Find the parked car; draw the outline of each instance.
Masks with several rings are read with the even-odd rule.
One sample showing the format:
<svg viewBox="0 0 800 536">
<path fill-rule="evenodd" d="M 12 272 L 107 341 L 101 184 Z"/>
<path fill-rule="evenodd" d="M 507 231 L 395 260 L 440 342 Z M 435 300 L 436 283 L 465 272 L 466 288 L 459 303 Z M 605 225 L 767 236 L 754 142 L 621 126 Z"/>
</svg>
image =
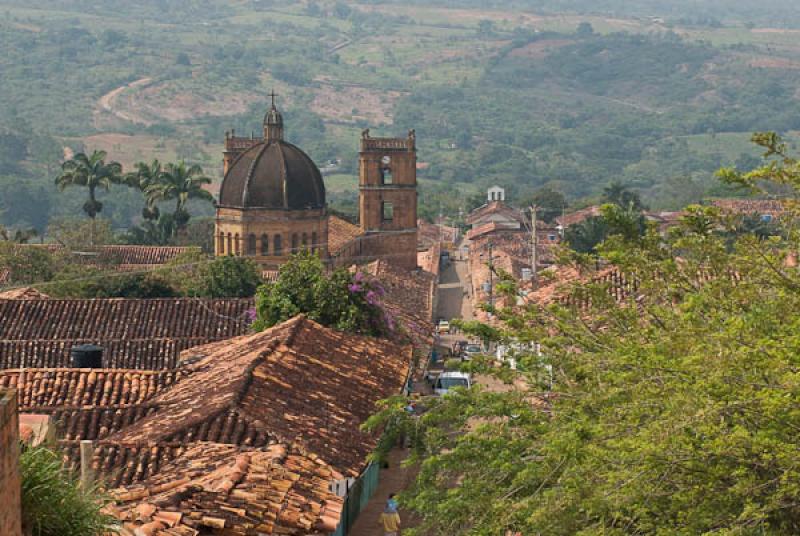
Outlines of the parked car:
<svg viewBox="0 0 800 536">
<path fill-rule="evenodd" d="M 448 321 L 446 320 L 440 320 L 437 326 L 437 332 L 441 334 L 446 334 L 450 333 L 450 325 Z"/>
<path fill-rule="evenodd" d="M 471 343 L 467 343 L 463 348 L 461 355 L 461 359 L 464 361 L 469 361 L 475 356 L 484 352 L 479 344 Z"/>
<path fill-rule="evenodd" d="M 444 372 L 435 379 L 433 387 L 436 395 L 442 396 L 446 394 L 451 390 L 458 387 L 470 388 L 472 385 L 472 379 L 470 374 L 461 372 L 451 371 L 447 372 Z"/>
</svg>

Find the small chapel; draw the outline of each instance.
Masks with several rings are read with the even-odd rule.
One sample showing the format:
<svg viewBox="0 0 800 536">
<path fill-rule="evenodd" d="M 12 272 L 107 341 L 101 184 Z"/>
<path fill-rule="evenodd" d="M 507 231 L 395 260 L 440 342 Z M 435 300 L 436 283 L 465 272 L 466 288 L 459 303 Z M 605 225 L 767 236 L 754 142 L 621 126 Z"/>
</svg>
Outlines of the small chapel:
<svg viewBox="0 0 800 536">
<path fill-rule="evenodd" d="M 321 172 L 309 156 L 299 148 L 285 140 L 284 121 L 272 95 L 272 101 L 263 121 L 263 137 L 237 137 L 234 132 L 226 132 L 223 159 L 223 179 L 216 208 L 215 235 L 215 252 L 217 256 L 233 255 L 251 257 L 263 270 L 275 270 L 294 253 L 304 251 L 316 253 L 330 266 L 344 266 L 369 262 L 381 258 L 398 267 L 412 269 L 417 266 L 417 209 L 416 142 L 413 129 L 405 138 L 372 138 L 368 128 L 362 132 L 359 156 L 359 224 L 355 225 L 328 212 L 325 187 Z"/>
</svg>

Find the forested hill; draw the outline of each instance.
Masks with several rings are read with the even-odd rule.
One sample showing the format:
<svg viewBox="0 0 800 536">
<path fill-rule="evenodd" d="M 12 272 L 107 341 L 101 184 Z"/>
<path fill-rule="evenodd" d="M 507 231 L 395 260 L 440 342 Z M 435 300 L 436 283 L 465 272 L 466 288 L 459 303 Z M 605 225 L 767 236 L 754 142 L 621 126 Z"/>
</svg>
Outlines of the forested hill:
<svg viewBox="0 0 800 536">
<path fill-rule="evenodd" d="M 414 127 L 418 134 L 423 216 L 464 211 L 484 187 L 494 182 L 508 187 L 513 198 L 527 197 L 545 185 L 562 191 L 573 204 L 588 200 L 614 179 L 630 184 L 655 208 L 673 208 L 720 192 L 711 174 L 721 165 L 754 166 L 759 154 L 748 141 L 752 130 L 780 130 L 792 144 L 800 127 L 800 103 L 798 99 L 800 32 L 789 29 L 795 8 L 759 2 L 760 16 L 747 19 L 756 2 L 670 0 L 666 6 L 641 0 L 623 14 L 621 0 L 517 0 L 494 5 L 466 0 L 417 3 L 256 0 L 149 0 L 133 3 L 79 0 L 44 0 L 33 5 L 19 0 L 0 0 L 0 184 L 0 225 L 44 227 L 52 217 L 81 214 L 80 193 L 58 193 L 52 181 L 65 150 L 102 148 L 129 170 L 135 162 L 188 160 L 219 180 L 222 140 L 226 129 L 257 133 L 269 90 L 277 89 L 290 140 L 307 150 L 324 170 L 331 200 L 337 208 L 353 212 L 358 134 L 367 125 L 380 134 L 401 134 Z M 119 228 L 137 220 L 143 202 L 135 191 L 117 190 L 104 196 L 105 212 Z"/>
</svg>

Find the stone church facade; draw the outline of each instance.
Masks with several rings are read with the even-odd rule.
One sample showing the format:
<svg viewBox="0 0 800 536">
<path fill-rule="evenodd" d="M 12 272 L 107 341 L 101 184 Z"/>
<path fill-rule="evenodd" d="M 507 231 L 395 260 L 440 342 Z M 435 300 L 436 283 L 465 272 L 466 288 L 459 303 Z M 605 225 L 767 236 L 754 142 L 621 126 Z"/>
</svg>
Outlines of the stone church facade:
<svg viewBox="0 0 800 536">
<path fill-rule="evenodd" d="M 264 270 L 275 270 L 294 253 L 302 251 L 314 252 L 330 265 L 339 266 L 368 262 L 381 258 L 399 267 L 411 269 L 417 266 L 417 197 L 415 133 L 411 131 L 406 138 L 372 138 L 367 128 L 362 134 L 359 158 L 359 225 L 355 226 L 328 213 L 324 183 L 319 169 L 300 148 L 284 140 L 283 118 L 275 105 L 274 100 L 264 119 L 262 138 L 237 137 L 234 133 L 226 133 L 223 157 L 224 176 L 216 208 L 215 251 L 217 256 L 231 255 L 252 257 Z M 346 230 L 345 237 L 331 235 L 331 229 Z"/>
</svg>

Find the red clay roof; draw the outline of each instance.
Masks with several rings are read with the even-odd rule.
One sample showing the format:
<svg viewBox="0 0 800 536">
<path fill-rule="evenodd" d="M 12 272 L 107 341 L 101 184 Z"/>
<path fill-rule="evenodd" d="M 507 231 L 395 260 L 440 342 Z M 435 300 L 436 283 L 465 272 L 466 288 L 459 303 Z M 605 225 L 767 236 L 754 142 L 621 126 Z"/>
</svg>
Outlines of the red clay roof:
<svg viewBox="0 0 800 536">
<path fill-rule="evenodd" d="M 369 452 L 375 447 L 376 439 L 360 431 L 359 426 L 374 412 L 377 401 L 400 392 L 408 372 L 412 347 L 405 347 L 377 339 L 338 332 L 300 316 L 263 332 L 193 349 L 182 354 L 192 362 L 186 366 L 193 376 L 156 396 L 150 401 L 157 407 L 156 411 L 110 438 L 123 443 L 147 441 L 184 443 L 193 440 L 210 440 L 223 443 L 262 445 L 271 440 L 298 443 L 343 472 L 358 475 Z"/>
<path fill-rule="evenodd" d="M 139 483 L 112 491 L 117 504 L 106 509 L 123 523 L 123 527 L 130 533 L 157 536 L 170 536 L 188 534 L 223 534 L 253 536 L 274 534 L 293 535 L 328 534 L 336 530 L 343 507 L 343 500 L 330 491 L 329 486 L 339 475 L 317 457 L 298 449 L 277 445 L 257 450 L 210 443 L 199 443 L 192 446 L 169 462 L 156 474 Z"/>
<path fill-rule="evenodd" d="M 522 224 L 523 224 L 527 221 L 522 212 L 508 205 L 502 201 L 492 201 L 473 210 L 466 218 L 466 223 L 471 225 L 492 214 L 500 214 L 515 220 Z"/>
<path fill-rule="evenodd" d="M 600 216 L 600 206 L 591 206 L 584 209 L 569 213 L 556 219 L 556 222 L 564 228 L 580 223 L 592 217 Z"/>
<path fill-rule="evenodd" d="M 783 200 L 767 199 L 717 199 L 711 201 L 712 205 L 720 209 L 725 212 L 742 215 L 748 215 L 752 214 L 763 215 L 769 215 L 775 218 L 780 218 L 786 210 Z"/>
<path fill-rule="evenodd" d="M 406 333 L 417 346 L 426 346 L 432 342 L 433 324 L 433 298 L 436 288 L 438 277 L 431 273 L 420 269 L 410 271 L 393 265 L 386 260 L 380 259 L 360 268 L 380 282 L 386 291 L 383 301 L 384 308 L 395 317 Z"/>
<path fill-rule="evenodd" d="M 0 371 L 0 387 L 17 388 L 20 413 L 34 413 L 52 415 L 59 437 L 64 440 L 102 439 L 143 417 L 153 410 L 153 406 L 146 403 L 157 393 L 188 375 L 188 370 L 152 371 L 109 369 L 13 369 Z"/>
<path fill-rule="evenodd" d="M 334 255 L 340 251 L 344 246 L 353 240 L 362 235 L 362 231 L 360 227 L 334 215 L 330 215 L 328 219 L 328 249 L 330 254 Z"/>
<path fill-rule="evenodd" d="M 122 368 L 164 369 L 174 367 L 179 353 L 190 347 L 243 334 L 249 329 L 245 313 L 254 306 L 251 299 L 213 299 L 169 298 L 165 299 L 21 300 L 0 300 L 0 368 L 67 366 L 70 362 L 70 348 L 76 344 L 89 343 L 98 344 L 104 348 L 104 363 L 107 367 Z"/>
</svg>

